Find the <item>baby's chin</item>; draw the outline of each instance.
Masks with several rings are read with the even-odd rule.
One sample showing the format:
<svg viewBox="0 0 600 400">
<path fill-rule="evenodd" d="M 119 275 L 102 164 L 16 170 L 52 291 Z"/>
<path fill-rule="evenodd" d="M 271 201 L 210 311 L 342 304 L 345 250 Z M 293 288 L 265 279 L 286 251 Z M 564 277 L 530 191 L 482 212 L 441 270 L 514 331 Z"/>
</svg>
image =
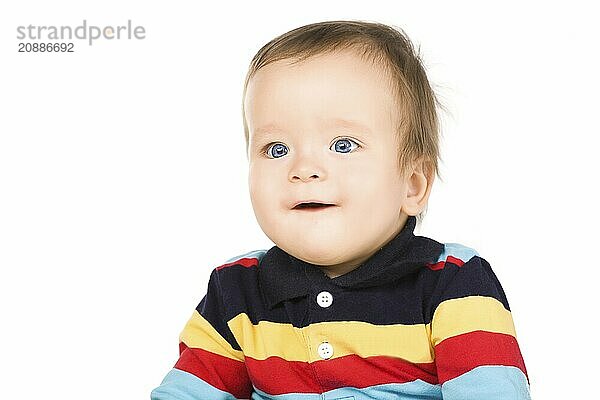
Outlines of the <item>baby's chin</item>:
<svg viewBox="0 0 600 400">
<path fill-rule="evenodd" d="M 302 240 L 284 241 L 276 245 L 294 257 L 311 264 L 322 266 L 331 266 L 346 263 L 354 257 L 353 250 L 355 251 L 356 247 L 352 248 L 352 244 L 347 241 L 339 240 L 311 240 L 309 237 Z"/>
</svg>

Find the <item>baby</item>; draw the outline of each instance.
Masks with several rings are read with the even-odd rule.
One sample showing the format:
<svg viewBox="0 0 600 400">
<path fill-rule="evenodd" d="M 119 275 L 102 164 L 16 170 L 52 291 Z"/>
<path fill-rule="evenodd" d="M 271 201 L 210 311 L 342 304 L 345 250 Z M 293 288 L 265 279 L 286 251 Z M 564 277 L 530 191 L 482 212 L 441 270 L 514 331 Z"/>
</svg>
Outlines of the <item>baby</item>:
<svg viewBox="0 0 600 400">
<path fill-rule="evenodd" d="M 439 165 L 437 102 L 420 60 L 408 38 L 398 30 L 382 24 L 358 21 L 328 21 L 300 27 L 277 37 L 261 48 L 252 60 L 245 83 L 242 108 L 249 166 L 249 191 L 258 224 L 275 245 L 269 249 L 249 252 L 232 258 L 212 270 L 206 292 L 180 335 L 179 359 L 150 397 L 155 400 L 182 399 L 349 399 L 420 399 L 501 400 L 529 399 L 529 381 L 505 293 L 489 263 L 473 249 L 457 243 L 442 243 L 413 233 L 421 221 Z"/>
</svg>

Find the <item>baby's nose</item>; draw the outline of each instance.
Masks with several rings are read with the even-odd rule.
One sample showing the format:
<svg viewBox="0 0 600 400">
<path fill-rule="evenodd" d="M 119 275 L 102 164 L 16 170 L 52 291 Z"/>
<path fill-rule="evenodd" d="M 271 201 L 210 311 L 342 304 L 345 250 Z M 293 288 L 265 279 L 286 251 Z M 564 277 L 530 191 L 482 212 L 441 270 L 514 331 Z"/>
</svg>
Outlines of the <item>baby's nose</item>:
<svg viewBox="0 0 600 400">
<path fill-rule="evenodd" d="M 294 181 L 300 180 L 303 181 L 307 181 L 320 179 L 321 175 L 320 173 L 312 172 L 311 173 L 309 170 L 299 171 L 291 174 L 291 180 Z"/>
<path fill-rule="evenodd" d="M 295 154 L 290 165 L 289 178 L 290 182 L 302 181 L 306 182 L 316 180 L 321 180 L 326 178 L 326 159 L 319 154 L 318 149 L 304 149 Z"/>
<path fill-rule="evenodd" d="M 300 181 L 304 181 L 319 180 L 325 178 L 325 173 L 322 167 L 319 166 L 315 163 L 300 162 L 293 166 L 290 172 L 289 177 L 291 182 Z"/>
</svg>

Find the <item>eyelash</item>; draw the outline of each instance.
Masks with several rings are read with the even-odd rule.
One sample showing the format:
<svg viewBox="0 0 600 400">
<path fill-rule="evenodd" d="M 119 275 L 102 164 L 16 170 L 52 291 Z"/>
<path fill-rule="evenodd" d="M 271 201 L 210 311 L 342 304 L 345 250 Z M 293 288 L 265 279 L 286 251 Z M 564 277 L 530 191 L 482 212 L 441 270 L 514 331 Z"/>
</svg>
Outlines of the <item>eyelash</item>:
<svg viewBox="0 0 600 400">
<path fill-rule="evenodd" d="M 276 144 L 284 144 L 280 142 L 271 142 L 266 145 L 261 149 L 260 154 L 268 158 L 273 158 L 275 157 L 270 157 L 268 153 L 267 153 L 270 147 Z M 349 137 L 339 137 L 335 139 L 334 139 L 332 143 L 332 145 L 337 141 L 339 140 L 346 139 L 352 142 L 357 145 L 356 149 L 362 147 L 360 143 L 359 143 L 355 140 Z M 345 153 L 339 153 L 342 154 L 347 154 Z"/>
</svg>

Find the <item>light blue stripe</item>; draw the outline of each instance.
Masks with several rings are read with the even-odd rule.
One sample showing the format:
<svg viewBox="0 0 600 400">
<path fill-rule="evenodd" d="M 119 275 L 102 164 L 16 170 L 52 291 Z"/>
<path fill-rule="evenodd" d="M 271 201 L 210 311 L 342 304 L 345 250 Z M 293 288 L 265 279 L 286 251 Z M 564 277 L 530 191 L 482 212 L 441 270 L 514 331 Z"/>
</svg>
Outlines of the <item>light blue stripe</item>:
<svg viewBox="0 0 600 400">
<path fill-rule="evenodd" d="M 194 400 L 203 399 L 226 400 L 235 400 L 235 396 L 214 387 L 192 374 L 175 368 L 173 368 L 165 377 L 160 386 L 151 391 L 151 400 Z"/>
<path fill-rule="evenodd" d="M 458 243 L 444 243 L 444 250 L 438 258 L 437 262 L 445 261 L 448 256 L 451 256 L 459 259 L 466 263 L 468 261 L 475 255 L 479 256 L 478 252 L 472 248 L 463 245 Z"/>
<path fill-rule="evenodd" d="M 519 368 L 511 366 L 480 366 L 466 373 L 446 382 L 442 386 L 443 400 L 531 400 L 530 391 L 526 376 Z"/>
<path fill-rule="evenodd" d="M 341 388 L 329 391 L 322 394 L 311 394 L 293 393 L 271 396 L 255 388 L 252 397 L 253 400 L 263 400 L 267 399 L 274 400 L 371 400 L 375 399 L 388 400 L 441 400 L 442 398 L 440 385 L 433 385 L 421 380 L 416 380 L 408 383 L 376 385 L 361 389 L 350 387 Z"/>
<path fill-rule="evenodd" d="M 322 394 L 311 394 L 293 393 L 278 395 L 269 395 L 255 388 L 251 399 L 258 400 L 368 400 L 376 399 L 387 400 L 462 400 L 531 400 L 529 387 L 526 377 L 519 368 L 507 366 L 480 366 L 441 385 L 434 385 L 418 380 L 409 383 L 376 385 L 361 389 L 349 387 L 341 388 L 326 392 Z M 234 396 L 218 389 L 189 373 L 174 368 L 166 376 L 159 387 L 155 388 L 151 393 L 151 400 L 192 400 L 203 399 L 226 400 L 235 400 Z"/>
<path fill-rule="evenodd" d="M 268 250 L 262 249 L 260 250 L 255 250 L 244 253 L 228 259 L 222 264 L 227 264 L 240 259 L 245 258 L 257 258 L 260 260 L 262 257 L 267 251 Z"/>
</svg>

